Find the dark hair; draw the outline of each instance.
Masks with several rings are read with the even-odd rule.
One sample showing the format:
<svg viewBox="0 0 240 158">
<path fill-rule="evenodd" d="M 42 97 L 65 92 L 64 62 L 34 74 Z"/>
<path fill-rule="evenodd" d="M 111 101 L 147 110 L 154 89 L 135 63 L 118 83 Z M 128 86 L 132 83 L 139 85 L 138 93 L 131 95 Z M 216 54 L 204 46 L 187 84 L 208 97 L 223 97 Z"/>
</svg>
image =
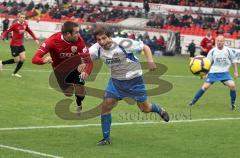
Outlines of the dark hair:
<svg viewBox="0 0 240 158">
<path fill-rule="evenodd" d="M 107 35 L 105 36 L 109 37 L 111 36 L 111 32 L 106 29 L 108 28 L 100 27 L 98 28 L 96 28 L 93 32 L 94 37 L 96 38 L 96 36 L 101 35 Z"/>
<path fill-rule="evenodd" d="M 61 29 L 62 34 L 71 33 L 72 35 L 73 29 L 74 28 L 80 26 L 76 23 L 71 21 L 66 21 L 63 25 Z"/>
</svg>

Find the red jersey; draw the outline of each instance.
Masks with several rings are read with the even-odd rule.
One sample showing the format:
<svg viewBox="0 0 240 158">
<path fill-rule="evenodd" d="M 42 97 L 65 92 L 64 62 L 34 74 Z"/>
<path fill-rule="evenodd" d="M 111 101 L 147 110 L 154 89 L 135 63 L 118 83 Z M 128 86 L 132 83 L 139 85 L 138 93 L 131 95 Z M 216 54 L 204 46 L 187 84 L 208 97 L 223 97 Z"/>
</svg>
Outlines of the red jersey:
<svg viewBox="0 0 240 158">
<path fill-rule="evenodd" d="M 27 23 L 28 22 L 24 22 L 21 24 L 18 22 L 13 23 L 10 27 L 10 28 L 3 32 L 2 37 L 3 39 L 6 38 L 9 32 L 13 32 L 12 40 L 11 41 L 10 45 L 13 46 L 22 46 L 23 44 L 23 39 L 25 31 L 26 31 L 31 35 L 34 40 L 37 40 L 36 36 L 34 34 L 30 28 L 29 27 Z"/>
<path fill-rule="evenodd" d="M 208 37 L 204 37 L 201 42 L 201 44 L 200 44 L 202 48 L 207 49 L 207 52 L 204 53 L 207 53 L 214 47 L 215 43 L 215 39 L 213 37 L 209 38 Z"/>
<path fill-rule="evenodd" d="M 42 44 L 32 59 L 32 63 L 40 65 L 45 63 L 43 61 L 43 56 L 49 52 L 51 57 L 53 61 L 52 65 L 54 69 L 56 67 L 64 61 L 76 55 L 80 56 L 79 57 L 79 60 L 82 60 L 86 65 L 85 69 L 83 71 L 89 74 L 91 73 L 93 65 L 88 49 L 85 44 L 82 38 L 80 36 L 77 42 L 69 42 L 65 40 L 64 40 L 63 36 L 61 32 L 59 32 L 54 34 L 42 43 Z"/>
</svg>

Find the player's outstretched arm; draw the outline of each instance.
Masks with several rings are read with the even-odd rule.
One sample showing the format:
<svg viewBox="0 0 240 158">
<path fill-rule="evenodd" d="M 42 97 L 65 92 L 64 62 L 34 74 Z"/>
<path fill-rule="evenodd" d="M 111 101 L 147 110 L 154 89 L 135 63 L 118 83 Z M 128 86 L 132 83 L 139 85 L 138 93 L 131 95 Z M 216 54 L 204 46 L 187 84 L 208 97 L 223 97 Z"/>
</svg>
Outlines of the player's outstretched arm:
<svg viewBox="0 0 240 158">
<path fill-rule="evenodd" d="M 27 26 L 26 31 L 31 35 L 34 40 L 36 44 L 39 44 L 39 42 L 32 30 Z"/>
<path fill-rule="evenodd" d="M 239 74 L 238 73 L 238 64 L 237 63 L 233 63 L 234 71 L 234 77 L 235 79 L 238 78 Z"/>
<path fill-rule="evenodd" d="M 78 54 L 80 55 L 84 65 L 82 68 L 82 70 L 80 76 L 81 79 L 86 80 L 89 75 L 91 74 L 93 67 L 93 63 L 90 55 L 89 52 L 88 48 L 85 46 L 82 51 L 83 52 Z"/>
<path fill-rule="evenodd" d="M 49 56 L 48 56 L 44 58 L 44 55 L 47 53 L 42 52 L 39 48 L 34 56 L 33 55 L 32 62 L 33 64 L 42 65 L 48 63 L 53 63 L 53 61 L 51 57 Z"/>
<path fill-rule="evenodd" d="M 148 67 L 150 71 L 154 71 L 156 68 L 156 64 L 154 62 L 151 50 L 149 47 L 150 46 L 144 45 L 143 50 L 145 55 L 147 59 L 148 65 Z"/>
<path fill-rule="evenodd" d="M 35 40 L 35 42 L 38 46 L 39 44 L 39 40 Z"/>
</svg>

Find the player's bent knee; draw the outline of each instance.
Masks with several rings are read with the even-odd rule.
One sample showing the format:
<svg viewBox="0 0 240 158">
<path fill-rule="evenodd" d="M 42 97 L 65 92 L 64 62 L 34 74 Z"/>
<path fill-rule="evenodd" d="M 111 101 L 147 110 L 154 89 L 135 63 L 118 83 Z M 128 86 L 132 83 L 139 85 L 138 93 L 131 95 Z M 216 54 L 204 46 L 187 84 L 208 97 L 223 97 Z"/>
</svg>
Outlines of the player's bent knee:
<svg viewBox="0 0 240 158">
<path fill-rule="evenodd" d="M 151 112 L 147 109 L 142 109 L 141 111 L 145 113 L 148 113 Z"/>
<path fill-rule="evenodd" d="M 17 63 L 21 60 L 19 58 L 15 58 L 14 61 L 16 63 Z"/>
<path fill-rule="evenodd" d="M 21 58 L 20 61 L 23 62 L 24 62 L 26 58 Z"/>
<path fill-rule="evenodd" d="M 232 90 L 236 90 L 236 87 L 234 83 L 233 85 L 229 85 L 229 88 Z"/>
<path fill-rule="evenodd" d="M 210 86 L 211 85 L 203 85 L 202 88 L 205 92 Z"/>
<path fill-rule="evenodd" d="M 232 90 L 236 90 L 236 86 L 234 82 L 233 81 L 225 83 L 225 85 L 226 85 Z"/>
<path fill-rule="evenodd" d="M 145 113 L 149 113 L 151 111 L 150 107 L 149 107 L 145 105 L 140 105 L 139 107 L 141 111 Z"/>
<path fill-rule="evenodd" d="M 110 112 L 113 107 L 113 105 L 102 104 L 102 114 L 105 114 Z"/>
</svg>

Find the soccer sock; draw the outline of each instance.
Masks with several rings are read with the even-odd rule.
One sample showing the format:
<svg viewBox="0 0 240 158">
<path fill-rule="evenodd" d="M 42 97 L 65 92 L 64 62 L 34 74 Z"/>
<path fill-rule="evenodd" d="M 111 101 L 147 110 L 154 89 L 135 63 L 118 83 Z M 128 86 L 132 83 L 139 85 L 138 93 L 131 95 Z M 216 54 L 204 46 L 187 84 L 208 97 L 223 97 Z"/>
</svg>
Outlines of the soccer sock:
<svg viewBox="0 0 240 158">
<path fill-rule="evenodd" d="M 11 64 L 15 63 L 14 59 L 11 59 L 3 61 L 2 62 L 3 65 L 7 64 Z"/>
<path fill-rule="evenodd" d="M 17 65 L 13 73 L 16 74 L 21 68 L 23 64 L 22 60 L 21 62 L 20 60 L 17 64 Z"/>
<path fill-rule="evenodd" d="M 236 90 L 230 90 L 231 101 L 231 105 L 235 105 L 236 95 Z"/>
<path fill-rule="evenodd" d="M 104 139 L 109 140 L 110 140 L 110 129 L 112 120 L 111 113 L 110 114 L 102 115 L 101 116 L 101 124 L 103 136 Z"/>
<path fill-rule="evenodd" d="M 84 101 L 85 96 L 81 96 L 75 95 L 76 99 L 76 102 L 78 106 L 81 106 L 82 104 L 83 99 Z"/>
<path fill-rule="evenodd" d="M 161 111 L 161 107 L 158 105 L 154 103 L 151 104 L 152 106 L 151 112 L 159 113 Z"/>
<path fill-rule="evenodd" d="M 202 89 L 200 89 L 195 95 L 192 101 L 192 104 L 195 104 L 204 93 L 205 91 Z"/>
</svg>

